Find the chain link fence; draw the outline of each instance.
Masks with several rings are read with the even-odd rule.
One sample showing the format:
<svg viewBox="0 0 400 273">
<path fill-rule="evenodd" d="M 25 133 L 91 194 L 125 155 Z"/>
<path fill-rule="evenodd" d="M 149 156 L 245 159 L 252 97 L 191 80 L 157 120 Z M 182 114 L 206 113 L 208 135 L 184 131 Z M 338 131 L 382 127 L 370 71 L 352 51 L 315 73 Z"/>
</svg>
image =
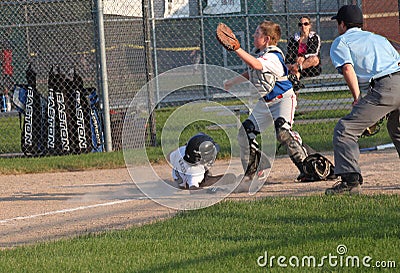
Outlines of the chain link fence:
<svg viewBox="0 0 400 273">
<path fill-rule="evenodd" d="M 92 17 L 92 5 L 90 1 L 1 1 L 0 6 L 0 34 L 2 59 L 2 101 L 3 107 L 0 117 L 1 127 L 0 152 L 4 154 L 19 154 L 23 151 L 28 155 L 43 155 L 47 153 L 52 154 L 78 153 L 87 150 L 91 150 L 89 146 L 89 132 L 84 128 L 89 125 L 77 125 L 76 122 L 92 122 L 75 115 L 70 105 L 78 102 L 83 107 L 83 100 L 87 97 L 84 93 L 90 89 L 97 89 L 94 25 L 94 21 Z M 73 86 L 72 81 L 74 74 L 79 75 L 83 86 Z M 57 80 L 51 84 L 51 72 L 53 72 Z M 78 91 L 82 97 L 72 96 L 72 92 Z M 79 148 L 73 147 L 79 142 Z"/>
<path fill-rule="evenodd" d="M 141 16 L 141 5 L 135 1 L 121 5 L 113 1 L 96 1 L 66 0 L 46 0 L 42 1 L 1 1 L 0 6 L 0 35 L 2 59 L 1 90 L 1 101 L 4 106 L 0 115 L 1 128 L 0 143 L 0 153 L 4 155 L 47 155 L 77 153 L 96 151 L 104 151 L 107 141 L 105 132 L 107 121 L 111 126 L 111 139 L 115 150 L 120 149 L 124 110 L 136 91 L 146 83 L 143 47 L 143 20 Z M 109 104 L 109 120 L 105 120 L 104 97 L 105 83 L 110 91 L 107 97 Z M 108 64 L 105 79 L 102 73 L 102 48 L 104 48 Z M 99 18 L 99 5 L 105 15 Z M 104 35 L 104 44 L 100 40 L 100 30 Z M 104 29 L 100 29 L 100 25 L 104 25 Z"/>
<path fill-rule="evenodd" d="M 310 30 L 316 32 L 320 38 L 318 53 L 320 70 L 315 74 L 304 75 L 301 80 L 304 85 L 299 91 L 299 103 L 295 119 L 297 128 L 305 139 L 309 137 L 300 130 L 304 124 L 315 127 L 315 132 L 321 132 L 321 138 L 331 139 L 333 127 L 338 119 L 348 113 L 351 106 L 351 96 L 342 78 L 334 69 L 329 58 L 330 45 L 337 34 L 336 21 L 329 20 L 343 4 L 358 4 L 364 12 L 364 28 L 384 35 L 397 46 L 399 40 L 399 2 L 394 0 L 381 1 L 365 0 L 352 1 L 348 0 L 253 0 L 123 0 L 113 1 L 105 0 L 101 1 L 102 10 L 98 10 L 99 2 L 83 0 L 60 0 L 18 1 L 0 2 L 0 34 L 2 61 L 1 79 L 2 109 L 0 116 L 0 154 L 21 154 L 25 114 L 20 117 L 15 100 L 15 85 L 28 89 L 27 69 L 31 66 L 35 76 L 35 90 L 41 95 L 42 105 L 46 104 L 44 122 L 31 125 L 36 129 L 35 134 L 45 134 L 44 146 L 48 145 L 49 128 L 49 91 L 60 85 L 64 87 L 64 99 L 76 108 L 66 110 L 68 120 L 77 119 L 71 129 L 62 131 L 62 115 L 57 111 L 55 118 L 58 125 L 53 129 L 62 133 L 57 134 L 59 144 L 51 154 L 79 153 L 96 150 L 92 140 L 86 140 L 90 148 L 65 150 L 63 146 L 62 132 L 77 136 L 78 140 L 69 138 L 70 145 L 84 140 L 79 133 L 85 132 L 89 137 L 93 135 L 93 121 L 90 116 L 91 91 L 96 90 L 99 102 L 92 101 L 93 107 L 97 112 L 100 124 L 107 132 L 107 123 L 110 127 L 110 137 L 106 134 L 96 140 L 96 146 L 111 141 L 113 150 L 120 150 L 123 121 L 126 110 L 137 92 L 152 78 L 174 68 L 193 64 L 187 73 L 195 74 L 199 64 L 223 66 L 239 73 L 246 70 L 245 64 L 233 53 L 225 51 L 215 39 L 215 30 L 218 22 L 224 22 L 232 28 L 246 51 L 252 50 L 252 34 L 259 23 L 265 19 L 281 24 L 282 36 L 279 46 L 287 55 L 291 49 L 287 41 L 303 28 L 298 26 L 301 16 L 307 16 Z M 167 98 L 158 98 L 159 90 L 155 90 L 154 96 L 159 108 L 180 105 L 187 102 L 200 99 L 215 100 L 231 100 L 224 91 L 203 86 L 194 86 L 171 93 Z M 78 120 L 77 111 L 84 103 L 78 104 L 75 92 L 78 88 L 88 105 L 87 120 Z M 51 71 L 62 78 L 63 84 L 58 83 L 51 85 L 49 81 Z M 376 145 L 390 141 L 387 133 L 376 135 Z M 101 53 L 103 49 L 107 66 L 105 75 Z M 84 121 L 92 125 L 80 130 L 79 123 Z M 104 109 L 103 94 L 109 102 L 109 108 Z M 104 25 L 104 43 L 99 39 L 102 29 Z M 46 147 L 38 147 L 44 154 L 48 154 Z M 74 77 L 81 79 L 80 83 L 74 82 Z M 146 129 L 144 124 L 139 131 Z"/>
</svg>

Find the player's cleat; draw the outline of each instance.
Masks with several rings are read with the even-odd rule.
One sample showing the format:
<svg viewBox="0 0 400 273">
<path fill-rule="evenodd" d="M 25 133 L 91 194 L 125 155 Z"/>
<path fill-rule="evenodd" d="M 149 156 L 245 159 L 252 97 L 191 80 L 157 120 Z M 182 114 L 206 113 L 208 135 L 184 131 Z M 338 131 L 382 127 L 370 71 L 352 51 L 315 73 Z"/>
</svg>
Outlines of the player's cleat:
<svg viewBox="0 0 400 273">
<path fill-rule="evenodd" d="M 356 182 L 352 183 L 341 181 L 339 181 L 335 183 L 332 188 L 330 188 L 326 189 L 325 194 L 327 195 L 346 194 L 346 193 L 353 194 L 361 194 L 361 186 L 359 182 Z"/>
<path fill-rule="evenodd" d="M 326 179 L 329 180 L 337 180 L 338 178 L 338 176 L 333 173 L 329 175 L 329 177 L 328 175 Z"/>
<path fill-rule="evenodd" d="M 338 179 L 338 177 L 334 174 L 332 174 L 326 177 L 327 178 L 322 180 L 320 179 L 315 179 L 308 177 L 307 176 L 305 173 L 300 173 L 298 177 L 296 178 L 294 182 L 297 183 L 317 182 L 327 180 L 333 181 Z"/>
<path fill-rule="evenodd" d="M 313 182 L 317 182 L 321 181 L 320 179 L 316 179 L 316 178 L 308 176 L 303 172 L 301 173 L 300 173 L 298 177 L 295 180 L 296 183 L 304 183 Z"/>
<path fill-rule="evenodd" d="M 201 188 L 193 185 L 189 187 L 189 190 L 198 190 Z"/>
<path fill-rule="evenodd" d="M 267 178 L 268 174 L 267 174 L 266 170 L 261 170 L 257 172 L 256 176 L 259 181 L 265 181 Z"/>
<path fill-rule="evenodd" d="M 266 170 L 260 170 L 255 173 L 251 175 L 244 175 L 243 177 L 239 178 L 241 182 L 246 182 L 250 183 L 251 182 L 255 179 L 257 179 L 259 181 L 263 181 L 267 179 L 268 174 Z"/>
</svg>

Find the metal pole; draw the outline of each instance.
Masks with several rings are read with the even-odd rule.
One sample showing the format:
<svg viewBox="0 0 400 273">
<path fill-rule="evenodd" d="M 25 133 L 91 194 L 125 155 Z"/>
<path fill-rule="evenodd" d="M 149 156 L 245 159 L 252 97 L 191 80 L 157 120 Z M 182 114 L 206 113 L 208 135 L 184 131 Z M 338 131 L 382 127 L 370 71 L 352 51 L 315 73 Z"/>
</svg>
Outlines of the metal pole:
<svg viewBox="0 0 400 273">
<path fill-rule="evenodd" d="M 206 67 L 207 62 L 206 57 L 206 46 L 204 36 L 205 38 L 204 27 L 204 21 L 203 10 L 202 1 L 198 1 L 198 7 L 200 18 L 200 30 L 201 34 L 199 46 L 200 46 L 200 50 L 202 55 L 203 61 L 204 66 L 202 66 L 203 79 L 204 85 L 203 90 L 204 88 L 204 95 L 206 99 L 207 100 L 211 99 L 209 92 L 208 83 L 207 85 L 208 81 Z"/>
<path fill-rule="evenodd" d="M 250 30 L 249 21 L 248 4 L 247 0 L 245 0 L 245 15 L 246 13 L 245 22 L 246 33 L 247 49 L 249 51 L 251 51 L 252 48 L 250 38 L 250 34 L 252 30 Z"/>
<path fill-rule="evenodd" d="M 27 8 L 28 8 L 26 4 L 24 7 L 25 19 L 25 21 L 27 26 L 25 28 L 26 36 L 27 46 L 27 50 L 28 62 L 30 62 L 31 53 L 30 42 L 29 31 L 28 22 L 29 20 Z"/>
<path fill-rule="evenodd" d="M 320 0 L 317 0 L 315 1 L 316 5 L 316 31 L 317 33 L 321 33 L 320 24 Z"/>
<path fill-rule="evenodd" d="M 156 101 L 159 102 L 160 100 L 160 96 L 159 92 L 160 92 L 159 88 L 158 75 L 158 62 L 157 47 L 156 30 L 155 32 L 156 27 L 155 20 L 156 20 L 154 10 L 154 1 L 152 1 L 151 10 L 151 17 L 153 33 L 153 40 L 154 64 L 155 64 L 154 71 L 155 76 L 156 94 Z M 158 108 L 160 107 L 158 104 Z"/>
<path fill-rule="evenodd" d="M 142 3 L 143 22 L 144 36 L 145 57 L 146 63 L 146 79 L 148 83 L 153 79 L 153 67 L 151 51 L 151 35 L 149 15 L 149 0 L 143 0 Z M 156 146 L 156 132 L 155 115 L 154 111 L 150 112 L 153 108 L 153 91 L 148 84 L 146 84 L 148 95 L 149 122 L 150 132 L 150 146 Z"/>
<path fill-rule="evenodd" d="M 289 40 L 289 38 L 291 34 L 290 26 L 289 19 L 290 21 L 289 14 L 289 5 L 288 0 L 285 0 L 284 2 L 284 6 L 286 17 L 286 29 L 287 43 Z"/>
<path fill-rule="evenodd" d="M 100 86 L 102 95 L 103 107 L 104 126 L 105 148 L 106 152 L 112 151 L 112 140 L 111 136 L 110 115 L 109 103 L 108 92 L 108 82 L 106 61 L 105 40 L 104 29 L 103 6 L 102 0 L 97 0 L 96 3 L 97 30 L 98 36 L 98 57 L 100 64 L 100 76 Z"/>
</svg>

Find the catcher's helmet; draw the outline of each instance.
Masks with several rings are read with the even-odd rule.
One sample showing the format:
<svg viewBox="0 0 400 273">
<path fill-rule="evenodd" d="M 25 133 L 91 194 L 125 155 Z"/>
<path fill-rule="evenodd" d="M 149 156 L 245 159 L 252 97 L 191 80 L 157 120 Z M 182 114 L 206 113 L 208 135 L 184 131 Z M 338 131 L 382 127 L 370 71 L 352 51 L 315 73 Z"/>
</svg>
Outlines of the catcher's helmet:
<svg viewBox="0 0 400 273">
<path fill-rule="evenodd" d="M 184 160 L 192 164 L 196 164 L 198 163 L 208 165 L 212 165 L 214 162 L 219 151 L 219 145 L 215 143 L 215 141 L 209 136 L 203 133 L 200 133 L 190 138 L 186 146 Z"/>
</svg>

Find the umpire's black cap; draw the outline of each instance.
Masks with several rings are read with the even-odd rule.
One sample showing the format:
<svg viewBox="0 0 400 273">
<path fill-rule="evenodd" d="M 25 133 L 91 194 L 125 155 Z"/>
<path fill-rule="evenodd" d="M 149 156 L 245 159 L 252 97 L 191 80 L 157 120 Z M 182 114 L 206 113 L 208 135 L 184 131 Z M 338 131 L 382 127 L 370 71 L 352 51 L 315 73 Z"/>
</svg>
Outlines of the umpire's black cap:
<svg viewBox="0 0 400 273">
<path fill-rule="evenodd" d="M 338 11 L 337 15 L 334 16 L 330 19 L 334 20 L 343 21 L 347 23 L 362 24 L 363 22 L 363 17 L 361 9 L 356 5 L 343 5 Z"/>
</svg>

